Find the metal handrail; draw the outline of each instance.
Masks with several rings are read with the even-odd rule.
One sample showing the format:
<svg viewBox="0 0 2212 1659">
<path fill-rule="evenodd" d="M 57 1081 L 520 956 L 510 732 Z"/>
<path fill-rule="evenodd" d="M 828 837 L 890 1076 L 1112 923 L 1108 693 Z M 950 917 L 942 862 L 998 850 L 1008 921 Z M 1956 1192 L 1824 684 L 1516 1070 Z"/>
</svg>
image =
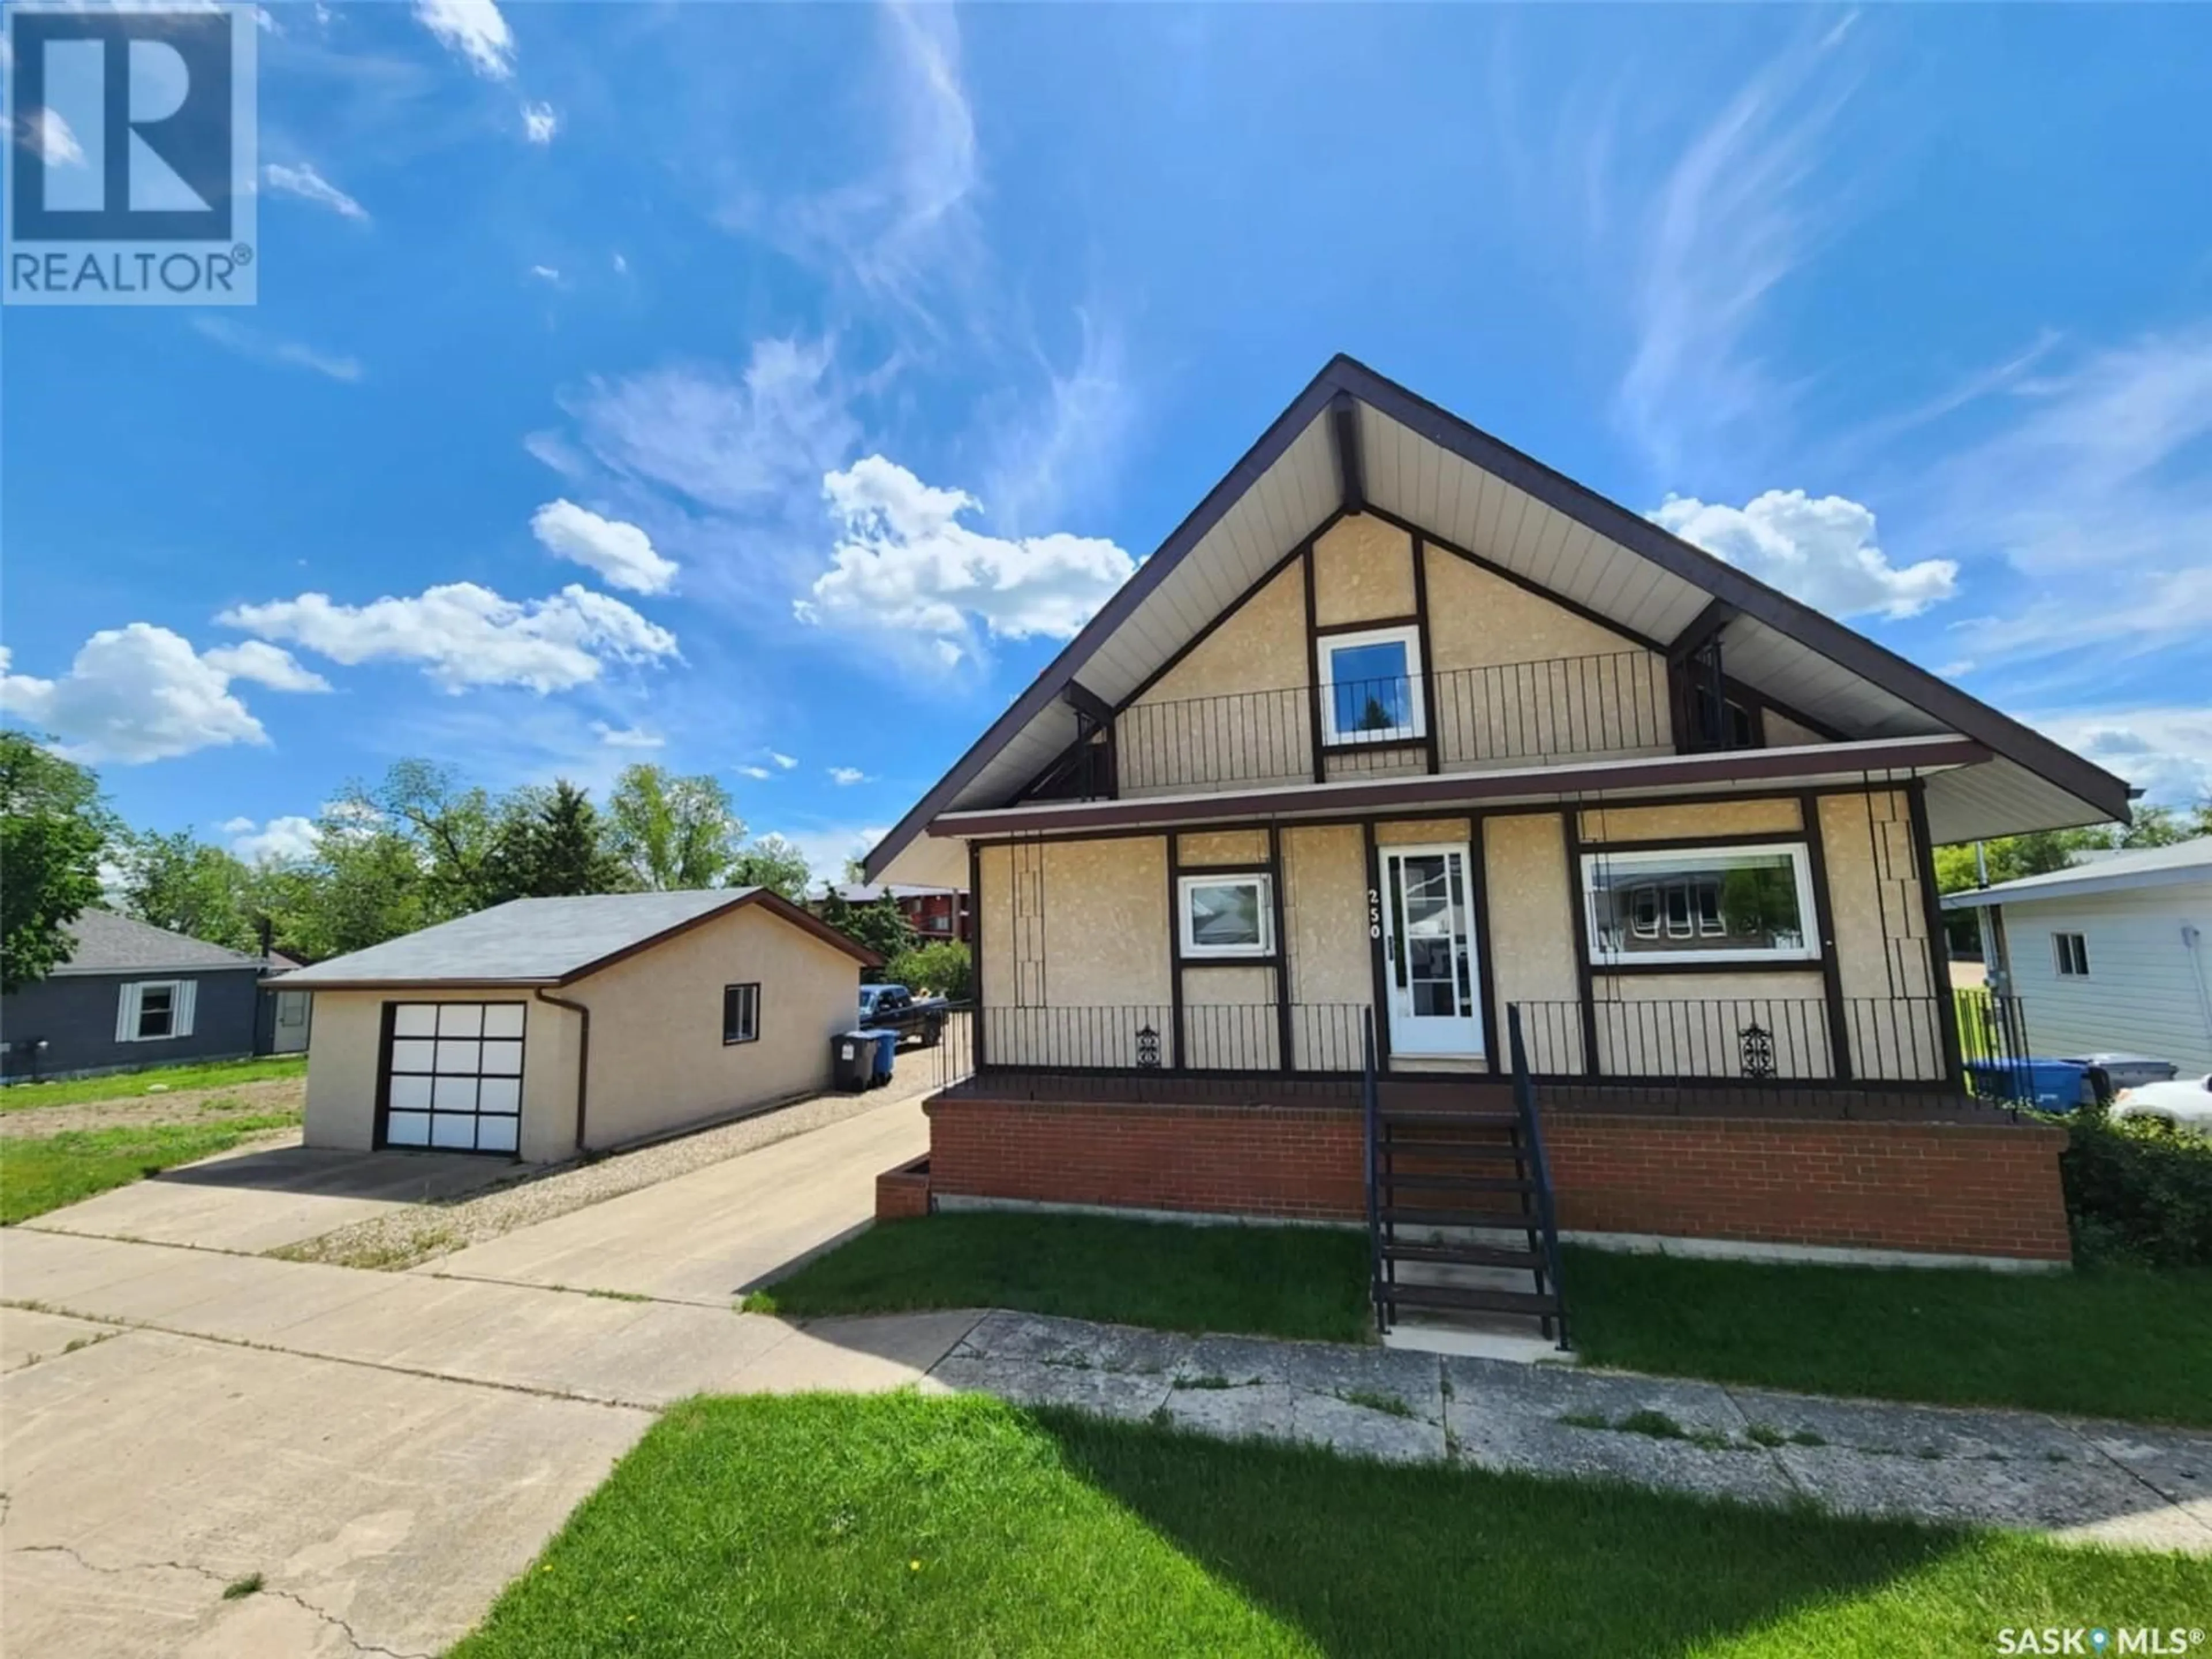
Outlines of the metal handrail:
<svg viewBox="0 0 2212 1659">
<path fill-rule="evenodd" d="M 1569 1347 L 1567 1317 L 1551 1176 L 1532 1079 L 1528 1064 L 1518 1005 L 1507 1006 L 1508 1034 L 1515 1104 L 1529 1152 L 1547 1274 L 1558 1306 L 1557 1346 L 1565 1352 Z"/>
<path fill-rule="evenodd" d="M 1376 1289 L 1381 1284 L 1383 1267 L 1381 1246 L 1377 1174 L 1379 1123 L 1379 1093 L 1376 1068 L 1376 1039 L 1372 1007 L 1364 1012 L 1362 1033 L 1362 1098 L 1364 1119 L 1364 1178 L 1366 1217 L 1370 1256 L 1370 1284 L 1378 1335 L 1388 1332 L 1384 1304 Z"/>
</svg>

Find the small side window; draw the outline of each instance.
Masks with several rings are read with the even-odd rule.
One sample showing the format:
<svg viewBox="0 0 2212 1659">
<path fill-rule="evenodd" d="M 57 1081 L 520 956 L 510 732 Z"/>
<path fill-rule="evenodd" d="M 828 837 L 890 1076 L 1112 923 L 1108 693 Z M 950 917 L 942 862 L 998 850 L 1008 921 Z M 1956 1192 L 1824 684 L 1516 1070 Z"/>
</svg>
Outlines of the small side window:
<svg viewBox="0 0 2212 1659">
<path fill-rule="evenodd" d="M 760 985 L 757 982 L 726 986 L 723 1004 L 723 1041 L 726 1046 L 756 1041 L 758 1035 Z"/>
<path fill-rule="evenodd" d="M 2087 977 L 2089 969 L 2085 935 L 2078 933 L 2055 933 L 2052 936 L 2055 969 L 2060 977 Z"/>
<path fill-rule="evenodd" d="M 1265 874 L 1185 875 L 1180 883 L 1182 953 L 1188 957 L 1266 957 L 1273 951 L 1271 881 Z"/>
</svg>

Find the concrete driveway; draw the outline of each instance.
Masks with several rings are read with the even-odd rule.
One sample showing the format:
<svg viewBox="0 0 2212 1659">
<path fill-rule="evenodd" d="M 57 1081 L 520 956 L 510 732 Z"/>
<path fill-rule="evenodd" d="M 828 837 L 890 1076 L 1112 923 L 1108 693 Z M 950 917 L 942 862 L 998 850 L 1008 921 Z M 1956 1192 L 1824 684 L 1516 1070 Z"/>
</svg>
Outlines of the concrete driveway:
<svg viewBox="0 0 2212 1659">
<path fill-rule="evenodd" d="M 398 1206 L 458 1195 L 515 1176 L 518 1167 L 503 1160 L 448 1153 L 338 1152 L 291 1146 L 222 1156 L 171 1170 L 35 1218 L 36 1228 L 256 1254 L 307 1239 Z"/>
<path fill-rule="evenodd" d="M 435 1654 L 461 1637 L 666 1404 L 695 1394 L 919 1384 L 975 1321 L 961 1313 L 793 1323 L 731 1311 L 730 1292 L 864 1221 L 876 1172 L 916 1153 L 926 1135 L 915 1105 L 888 1107 L 517 1233 L 438 1265 L 445 1272 L 479 1251 L 511 1251 L 462 1277 L 380 1273 L 237 1254 L 325 1230 L 340 1206 L 413 1201 L 425 1164 L 406 1155 L 400 1190 L 383 1196 L 376 1159 L 354 1157 L 355 1179 L 332 1180 L 314 1159 L 267 1166 L 265 1181 L 148 1182 L 0 1236 L 0 1651 L 46 1656 Z M 579 1294 L 554 1285 L 630 1290 L 647 1301 Z M 153 1229 L 174 1230 L 198 1249 L 143 1242 Z M 258 1573 L 260 1590 L 226 1601 L 224 1589 Z M 509 1166 L 444 1158 L 463 1176 Z"/>
</svg>

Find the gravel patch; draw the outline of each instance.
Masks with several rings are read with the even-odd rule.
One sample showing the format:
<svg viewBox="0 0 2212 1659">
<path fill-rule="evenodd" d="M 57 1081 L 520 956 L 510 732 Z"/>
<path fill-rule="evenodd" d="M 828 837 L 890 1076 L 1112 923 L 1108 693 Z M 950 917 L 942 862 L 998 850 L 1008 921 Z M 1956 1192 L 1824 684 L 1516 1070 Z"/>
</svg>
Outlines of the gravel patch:
<svg viewBox="0 0 2212 1659">
<path fill-rule="evenodd" d="M 534 1168 L 507 1182 L 443 1201 L 416 1205 L 267 1253 L 285 1259 L 389 1271 L 409 1268 L 514 1231 L 853 1117 L 915 1098 L 934 1089 L 933 1067 L 916 1066 L 915 1074 L 866 1094 L 825 1093 L 687 1136 L 587 1163 Z"/>
<path fill-rule="evenodd" d="M 262 1116 L 281 1112 L 300 1112 L 304 1103 L 305 1078 L 297 1077 L 244 1083 L 222 1087 L 132 1096 L 112 1100 L 26 1108 L 0 1115 L 0 1140 L 44 1137 L 66 1132 L 154 1125 L 209 1123 L 235 1116 Z"/>
</svg>

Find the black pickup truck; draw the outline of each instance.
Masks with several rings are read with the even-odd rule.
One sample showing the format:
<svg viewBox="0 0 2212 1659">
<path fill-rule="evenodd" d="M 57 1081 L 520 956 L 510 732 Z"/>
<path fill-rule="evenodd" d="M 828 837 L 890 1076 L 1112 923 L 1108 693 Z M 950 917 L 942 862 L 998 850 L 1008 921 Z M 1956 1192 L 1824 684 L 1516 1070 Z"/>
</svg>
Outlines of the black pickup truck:
<svg viewBox="0 0 2212 1659">
<path fill-rule="evenodd" d="M 935 1047 L 940 1042 L 950 1005 L 944 998 L 916 1000 L 907 986 L 885 983 L 861 986 L 859 994 L 859 1006 L 863 1027 L 897 1030 L 902 1045 L 910 1038 L 919 1039 L 919 1047 Z"/>
</svg>

